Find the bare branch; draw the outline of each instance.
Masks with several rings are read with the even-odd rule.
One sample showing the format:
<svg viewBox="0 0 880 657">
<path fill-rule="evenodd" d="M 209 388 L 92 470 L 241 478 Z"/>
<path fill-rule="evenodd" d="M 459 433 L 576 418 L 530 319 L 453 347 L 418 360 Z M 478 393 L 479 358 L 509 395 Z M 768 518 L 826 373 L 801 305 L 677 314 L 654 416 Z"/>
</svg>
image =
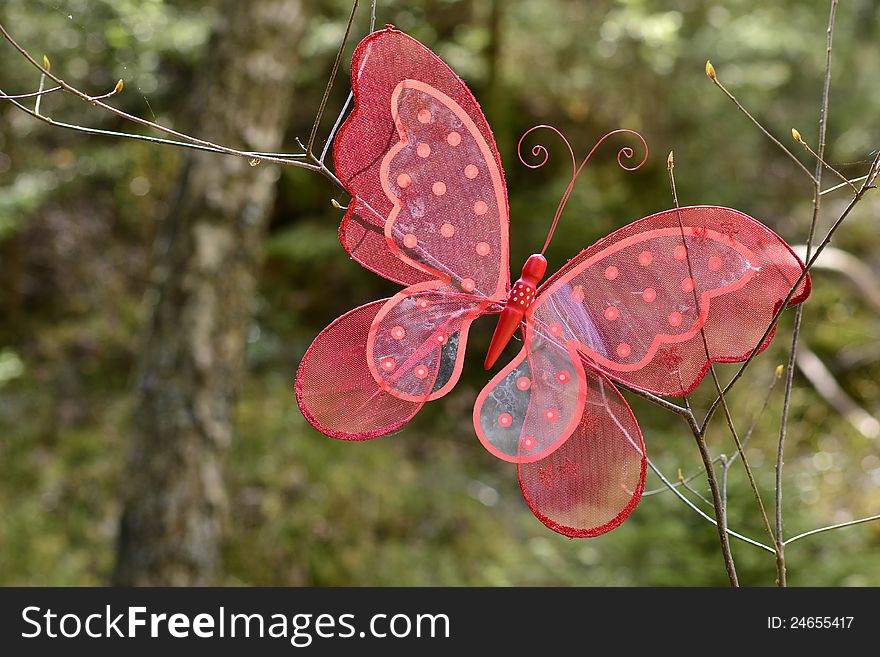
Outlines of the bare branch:
<svg viewBox="0 0 880 657">
<path fill-rule="evenodd" d="M 702 458 L 707 478 L 712 495 L 722 553 L 731 586 L 739 586 L 735 565 L 728 541 L 726 511 L 714 472 L 713 461 L 706 444 L 704 436 L 695 422 L 690 426 Z M 675 209 L 680 208 L 674 177 L 674 156 L 671 150 L 667 159 L 667 167 Z M 712 373 L 715 377 L 704 333 L 701 327 L 701 333 Z M 678 218 L 681 229 L 682 243 L 686 246 L 684 238 L 684 228 L 679 214 Z M 689 275 L 693 279 L 689 254 L 686 248 L 688 267 L 690 271 Z M 700 309 L 695 290 L 694 298 L 697 309 Z M 720 385 L 718 387 L 719 394 L 721 394 Z"/>
<path fill-rule="evenodd" d="M 782 314 L 787 308 L 796 291 L 812 269 L 817 259 L 830 243 L 841 226 L 868 191 L 874 188 L 873 182 L 880 173 L 880 151 L 878 151 L 870 167 L 867 175 L 858 193 L 848 204 L 829 229 L 811 258 L 807 260 L 804 270 L 794 283 L 760 339 L 748 357 L 744 360 L 735 374 L 723 389 L 726 394 L 738 381 L 759 352 L 761 346 L 765 344 L 768 338 L 775 328 Z M 704 432 L 721 402 L 717 396 L 708 409 L 700 429 Z"/>
<path fill-rule="evenodd" d="M 785 541 L 786 545 L 807 537 L 836 529 L 848 527 L 878 520 L 880 520 L 880 514 L 871 516 L 855 520 L 814 529 L 795 536 L 790 538 Z"/>
<path fill-rule="evenodd" d="M 344 52 L 359 4 L 359 0 L 354 0 L 350 14 L 340 46 L 320 104 L 317 112 L 314 121 L 305 150 L 308 155 L 312 157 L 314 144 L 329 98 Z"/>
<path fill-rule="evenodd" d="M 758 129 L 788 156 L 797 166 L 801 170 L 814 181 L 814 175 L 799 161 L 797 157 L 776 138 L 750 113 L 728 89 L 718 80 L 715 70 L 711 63 L 707 62 L 706 68 L 708 77 L 736 106 Z"/>
<path fill-rule="evenodd" d="M 779 373 L 774 376 L 768 389 L 763 398 L 763 402 L 761 408 L 754 416 L 749 428 L 742 440 L 743 449 L 748 444 L 757 426 L 760 419 L 766 410 L 769 404 L 773 390 L 781 377 L 782 365 L 778 367 Z M 722 478 L 727 474 L 723 471 L 727 468 L 737 459 L 739 453 L 735 453 L 728 459 L 724 454 L 720 454 L 713 459 L 713 464 L 720 462 L 722 463 Z M 667 492 L 669 488 L 663 487 L 644 491 L 642 497 L 651 496 Z M 685 477 L 685 481 L 689 483 L 701 475 L 704 471 L 700 470 Z M 726 489 L 722 480 L 722 495 Z M 680 483 L 673 483 L 674 488 L 682 484 Z"/>
<path fill-rule="evenodd" d="M 328 168 L 314 157 L 306 153 L 288 154 L 264 153 L 240 150 L 224 146 L 186 134 L 162 125 L 125 112 L 102 101 L 122 91 L 122 84 L 118 83 L 112 92 L 98 96 L 92 96 L 69 84 L 45 66 L 49 62 L 44 58 L 43 65 L 39 64 L 11 35 L 0 22 L 0 35 L 8 42 L 41 74 L 41 89 L 46 78 L 51 79 L 63 90 L 82 100 L 121 118 L 168 135 L 176 139 L 157 138 L 135 134 L 101 130 L 54 120 L 40 113 L 38 104 L 32 110 L 13 99 L 8 100 L 20 110 L 39 120 L 51 125 L 89 134 L 139 140 L 191 149 L 218 153 L 240 157 L 272 163 L 303 168 L 319 172 L 344 191 L 344 186 Z M 38 103 L 43 98 L 40 94 L 37 98 Z"/>
<path fill-rule="evenodd" d="M 853 183 L 848 180 L 844 175 L 831 165 L 826 162 L 818 153 L 813 150 L 805 140 L 801 137 L 800 132 L 793 128 L 792 131 L 792 135 L 796 141 L 802 145 L 806 151 L 812 155 L 817 161 L 843 181 L 843 185 L 848 185 L 855 194 L 858 190 Z"/>
<path fill-rule="evenodd" d="M 340 127 L 344 119 L 348 109 L 353 100 L 353 92 L 350 91 L 326 139 L 319 158 L 319 162 L 325 162 L 327 154 L 330 148 L 334 138 Z M 371 34 L 375 29 L 377 0 L 372 0 L 371 5 L 371 10 L 369 30 Z"/>
<path fill-rule="evenodd" d="M 40 89 L 37 91 L 23 94 L 9 95 L 0 94 L 0 100 L 19 100 L 38 97 L 49 94 L 62 89 L 61 85 L 48 89 Z"/>
<path fill-rule="evenodd" d="M 718 523 L 717 521 L 698 507 L 679 491 L 675 486 L 650 459 L 646 459 L 650 468 L 667 487 L 670 490 L 685 504 L 705 520 L 717 527 Z M 735 531 L 731 530 L 728 527 L 725 534 L 758 548 L 771 553 L 775 553 L 774 549 L 760 542 Z"/>
<path fill-rule="evenodd" d="M 788 366 L 785 373 L 785 382 L 782 411 L 778 439 L 775 472 L 775 513 L 777 560 L 777 584 L 782 587 L 786 586 L 786 573 L 784 553 L 783 522 L 783 480 L 784 452 L 795 366 L 797 359 L 798 344 L 803 314 L 803 305 L 798 305 L 794 318 Z M 808 260 L 812 250 L 821 202 L 821 190 L 826 139 L 833 45 L 833 36 L 838 0 L 831 0 L 827 32 L 827 39 L 824 80 L 819 122 L 819 141 L 816 157 L 817 161 L 814 178 L 813 209 L 806 245 L 806 253 Z M 859 196 L 857 190 L 854 199 Z"/>
<path fill-rule="evenodd" d="M 854 183 L 860 182 L 866 180 L 868 176 L 861 176 L 853 179 L 849 179 L 844 183 L 839 184 L 825 190 L 820 193 L 820 197 L 845 187 L 849 186 L 852 187 Z"/>
</svg>

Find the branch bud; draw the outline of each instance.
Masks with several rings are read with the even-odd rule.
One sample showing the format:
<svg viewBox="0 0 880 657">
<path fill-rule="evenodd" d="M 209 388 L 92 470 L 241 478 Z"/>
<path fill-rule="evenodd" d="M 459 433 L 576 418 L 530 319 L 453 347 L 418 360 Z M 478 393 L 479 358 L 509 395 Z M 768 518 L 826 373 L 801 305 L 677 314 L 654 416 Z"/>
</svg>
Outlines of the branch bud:
<svg viewBox="0 0 880 657">
<path fill-rule="evenodd" d="M 705 67 L 706 76 L 713 81 L 716 81 L 717 77 L 715 69 L 711 62 L 712 61 L 707 60 Z"/>
<path fill-rule="evenodd" d="M 792 136 L 797 142 L 802 144 L 804 143 L 802 139 L 801 135 L 797 129 L 793 128 L 792 128 L 791 132 Z"/>
<path fill-rule="evenodd" d="M 673 151 L 670 151 L 667 160 L 667 168 L 670 170 L 674 168 L 674 158 Z"/>
<path fill-rule="evenodd" d="M 780 364 L 776 367 L 775 372 L 775 377 L 777 380 L 781 378 L 783 374 L 784 370 L 784 365 Z"/>
<path fill-rule="evenodd" d="M 51 63 L 47 56 L 45 54 L 43 57 L 43 68 L 47 71 L 51 71 Z"/>
<path fill-rule="evenodd" d="M 122 79 L 119 79 L 114 88 L 114 94 L 118 94 L 122 92 L 124 87 L 124 83 Z"/>
<path fill-rule="evenodd" d="M 342 205 L 335 199 L 331 199 L 331 204 L 334 208 L 339 209 L 344 209 Z"/>
</svg>

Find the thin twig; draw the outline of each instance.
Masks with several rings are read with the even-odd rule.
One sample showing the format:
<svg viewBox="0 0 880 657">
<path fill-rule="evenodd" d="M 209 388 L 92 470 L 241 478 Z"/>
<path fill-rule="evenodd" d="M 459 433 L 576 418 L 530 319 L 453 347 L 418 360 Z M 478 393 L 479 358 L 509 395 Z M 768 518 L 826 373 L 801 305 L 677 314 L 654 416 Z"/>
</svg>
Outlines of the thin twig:
<svg viewBox="0 0 880 657">
<path fill-rule="evenodd" d="M 735 565 L 730 548 L 727 531 L 726 512 L 715 475 L 712 458 L 708 450 L 704 437 L 695 422 L 691 427 L 701 456 L 712 495 L 713 505 L 715 511 L 722 554 L 731 586 L 739 586 Z M 673 172 L 674 166 L 673 152 L 670 151 L 667 161 L 667 166 L 675 208 L 679 209 L 679 205 Z M 681 224 L 682 237 L 684 243 L 684 228 Z M 688 266 L 690 269 L 690 261 L 688 255 Z M 703 340 L 705 345 L 705 338 L 703 334 Z M 706 351 L 708 359 L 708 346 Z M 711 370 L 711 357 L 709 360 Z M 689 403 L 685 397 L 689 409 Z M 691 271 L 690 276 L 694 278 Z"/>
<path fill-rule="evenodd" d="M 847 186 L 853 187 L 854 183 L 864 181 L 868 176 L 861 176 L 853 179 L 849 179 L 844 183 L 839 184 L 825 190 L 820 193 L 820 197 L 825 195 Z"/>
<path fill-rule="evenodd" d="M 857 195 L 851 199 L 848 204 L 829 229 L 822 241 L 816 249 L 812 257 L 808 259 L 802 272 L 793 285 L 769 323 L 767 328 L 748 357 L 744 360 L 735 374 L 723 390 L 725 394 L 737 383 L 774 330 L 781 316 L 794 296 L 796 291 L 806 278 L 821 254 L 830 243 L 841 226 L 868 191 L 875 188 L 874 183 L 880 173 L 880 151 L 878 151 L 861 186 Z M 705 431 L 720 403 L 720 399 L 716 397 L 708 409 L 701 425 L 701 431 Z"/>
<path fill-rule="evenodd" d="M 127 133 L 100 130 L 53 120 L 40 112 L 37 104 L 33 111 L 15 100 L 8 100 L 19 109 L 48 124 L 85 133 L 146 141 L 204 151 L 219 153 L 246 158 L 257 164 L 261 161 L 303 168 L 319 172 L 344 190 L 344 186 L 328 168 L 314 157 L 304 153 L 292 155 L 244 151 L 224 146 L 180 132 L 176 130 L 125 112 L 106 103 L 101 100 L 121 91 L 120 85 L 109 94 L 101 96 L 91 96 L 68 83 L 39 63 L 14 39 L 0 22 L 0 35 L 8 42 L 37 70 L 41 73 L 41 88 L 43 78 L 49 78 L 64 90 L 84 101 L 126 120 L 152 129 L 176 138 L 176 140 L 162 139 Z M 42 96 L 37 96 L 38 103 Z"/>
<path fill-rule="evenodd" d="M 739 101 L 718 79 L 714 67 L 707 61 L 706 70 L 707 74 L 710 79 L 736 106 L 760 131 L 783 151 L 811 180 L 815 180 L 813 175 L 788 148 L 787 148 L 762 125 Z"/>
<path fill-rule="evenodd" d="M 62 89 L 62 86 L 57 86 L 50 89 L 41 89 L 37 91 L 23 94 L 8 95 L 0 94 L 0 100 L 19 100 L 31 98 L 36 98 L 42 95 L 46 95 Z"/>
<path fill-rule="evenodd" d="M 874 515 L 868 517 L 815 529 L 799 534 L 786 540 L 785 541 L 785 545 L 792 543 L 806 537 L 832 530 L 856 525 L 878 520 L 880 520 L 880 515 Z"/>
<path fill-rule="evenodd" d="M 352 91 L 350 91 L 330 131 L 326 139 L 320 155 L 318 159 L 322 163 L 326 161 L 326 157 L 336 135 L 346 115 L 348 108 L 353 101 L 354 96 Z M 372 0 L 370 17 L 369 32 L 373 33 L 375 29 L 376 11 L 377 0 Z"/>
<path fill-rule="evenodd" d="M 813 150 L 796 129 L 792 129 L 792 134 L 796 141 L 802 145 L 806 151 L 812 155 L 817 161 L 843 181 L 843 185 L 848 185 L 855 194 L 858 190 L 853 183 L 848 180 L 843 174 L 823 159 L 818 153 Z"/>
<path fill-rule="evenodd" d="M 707 498 L 692 487 L 691 487 L 688 482 L 679 468 L 678 475 L 678 481 L 682 487 L 683 487 L 709 506 L 713 506 L 712 502 L 710 502 Z"/>
<path fill-rule="evenodd" d="M 35 102 L 34 107 L 34 111 L 36 114 L 40 114 L 40 110 L 42 98 L 42 95 L 38 95 Z M 45 74 L 41 74 L 38 89 L 39 93 L 40 92 L 44 91 L 46 78 Z M 49 67 L 49 62 L 48 58 L 44 55 L 44 64 L 48 70 Z"/>
<path fill-rule="evenodd" d="M 620 381 L 614 381 L 618 387 L 626 390 L 651 402 L 659 407 L 674 413 L 683 417 L 687 420 L 691 420 L 697 428 L 696 419 L 692 412 L 687 408 L 678 405 L 663 398 L 646 391 L 638 389 Z"/>
<path fill-rule="evenodd" d="M 748 444 L 760 420 L 767 408 L 771 399 L 771 395 L 781 376 L 782 366 L 780 365 L 778 369 L 780 374 L 775 374 L 771 383 L 764 397 L 762 405 L 760 409 L 753 418 L 748 430 L 742 440 L 743 449 Z M 729 467 L 738 457 L 738 452 L 735 452 L 732 456 L 728 458 L 724 454 L 720 454 L 713 459 L 713 464 L 720 462 L 722 463 L 722 497 L 725 491 L 724 480 L 726 474 L 725 469 Z M 663 493 L 670 490 L 666 487 L 648 490 L 643 492 L 642 496 L 647 497 Z M 702 469 L 689 475 L 684 478 L 686 482 L 690 482 L 703 474 Z M 676 483 L 672 486 L 680 486 L 680 483 Z"/>
<path fill-rule="evenodd" d="M 784 552 L 785 542 L 783 536 L 783 509 L 782 511 L 784 453 L 798 345 L 803 314 L 803 305 L 799 305 L 796 311 L 793 325 L 789 360 L 785 376 L 784 394 L 778 439 L 775 472 L 775 512 L 777 559 L 777 584 L 781 587 L 786 586 L 786 570 Z M 813 210 L 806 245 L 806 253 L 808 260 L 812 250 L 821 202 L 821 187 L 824 168 L 823 163 L 826 141 L 832 58 L 833 36 L 838 0 L 831 0 L 827 32 L 825 68 L 819 123 L 819 139 L 817 151 L 817 160 L 814 179 Z M 859 197 L 857 190 L 855 198 Z"/>
<path fill-rule="evenodd" d="M 345 49 L 359 4 L 359 0 L 354 0 L 350 14 L 340 46 L 320 104 L 317 112 L 314 121 L 305 150 L 308 155 L 312 155 L 314 143 L 319 129 L 321 120 L 326 109 L 329 98 Z"/>
<path fill-rule="evenodd" d="M 651 469 L 673 494 L 702 518 L 717 527 L 719 522 L 706 513 L 680 492 L 675 486 L 662 472 L 654 463 L 651 459 L 647 459 L 648 464 Z M 739 540 L 770 553 L 775 553 L 774 549 L 756 540 L 728 528 L 727 527 L 726 534 Z"/>
</svg>

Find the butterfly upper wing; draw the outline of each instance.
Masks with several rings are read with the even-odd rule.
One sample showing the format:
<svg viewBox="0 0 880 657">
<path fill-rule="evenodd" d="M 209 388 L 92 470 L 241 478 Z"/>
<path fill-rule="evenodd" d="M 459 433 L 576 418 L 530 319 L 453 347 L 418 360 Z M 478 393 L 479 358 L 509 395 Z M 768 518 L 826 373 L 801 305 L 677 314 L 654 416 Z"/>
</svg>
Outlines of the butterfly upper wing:
<svg viewBox="0 0 880 657">
<path fill-rule="evenodd" d="M 612 378 L 641 389 L 663 395 L 683 395 L 696 388 L 711 362 L 737 362 L 747 359 L 803 271 L 803 264 L 781 238 L 759 222 L 736 210 L 708 206 L 662 212 L 632 223 L 579 254 L 539 290 L 539 302 L 531 310 L 535 322 L 569 342 L 576 342 L 579 351 Z M 810 279 L 804 278 L 789 303 L 801 303 L 810 293 Z M 766 348 L 772 334 L 760 348 Z"/>
<path fill-rule="evenodd" d="M 566 344 L 563 338 L 550 332 L 545 325 L 534 322 L 531 314 L 526 317 L 524 346 L 516 358 L 496 375 L 478 396 L 474 412 L 474 423 L 478 435 L 487 449 L 503 459 L 517 462 L 520 483 L 525 499 L 536 516 L 551 529 L 571 537 L 595 536 L 610 530 L 622 522 L 636 506 L 643 490 L 646 471 L 645 449 L 638 426 L 626 402 L 607 378 L 595 368 L 587 366 L 575 343 Z"/>
<path fill-rule="evenodd" d="M 534 514 L 551 529 L 572 537 L 595 536 L 618 526 L 638 503 L 644 484 L 647 460 L 639 428 L 627 404 L 606 375 L 657 394 L 683 394 L 696 387 L 711 361 L 737 361 L 747 358 L 803 271 L 803 264 L 779 236 L 735 209 L 696 207 L 659 213 L 626 227 L 578 255 L 544 285 L 526 314 L 524 347 L 518 356 L 494 377 L 478 397 L 473 417 L 478 436 L 487 448 L 501 458 L 517 462 L 522 492 Z M 810 294 L 809 277 L 800 283 L 790 303 L 800 303 Z"/>
<path fill-rule="evenodd" d="M 411 38 L 393 29 L 370 34 L 357 48 L 352 63 L 355 109 L 340 131 L 334 146 L 335 170 L 353 196 L 339 233 L 346 250 L 367 268 L 408 287 L 389 300 L 369 304 L 339 319 L 320 335 L 304 357 L 297 379 L 297 398 L 306 418 L 324 434 L 350 439 L 371 438 L 394 431 L 411 418 L 425 402 L 449 392 L 460 374 L 468 329 L 475 316 L 498 310 L 509 289 L 507 198 L 498 153 L 482 112 L 463 82 L 429 50 Z"/>
<path fill-rule="evenodd" d="M 406 285 L 438 278 L 475 284 L 472 292 L 501 299 L 509 286 L 508 243 L 508 208 L 502 168 L 492 134 L 476 100 L 458 76 L 443 61 L 417 41 L 397 30 L 387 29 L 368 36 L 357 46 L 352 63 L 352 85 L 356 100 L 355 110 L 342 127 L 334 145 L 335 170 L 353 197 L 340 229 L 341 242 L 352 257 L 382 276 Z"/>
</svg>

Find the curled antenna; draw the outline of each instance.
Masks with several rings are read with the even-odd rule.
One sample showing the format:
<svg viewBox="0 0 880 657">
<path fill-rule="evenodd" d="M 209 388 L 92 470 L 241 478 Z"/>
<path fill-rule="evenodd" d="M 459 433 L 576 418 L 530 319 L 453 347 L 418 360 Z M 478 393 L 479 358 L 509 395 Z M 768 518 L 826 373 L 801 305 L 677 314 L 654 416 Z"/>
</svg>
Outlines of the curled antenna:
<svg viewBox="0 0 880 657">
<path fill-rule="evenodd" d="M 617 161 L 619 166 L 626 171 L 634 171 L 640 168 L 646 161 L 648 157 L 648 147 L 644 138 L 637 132 L 627 129 L 618 129 L 607 133 L 596 142 L 578 166 L 577 161 L 570 143 L 560 130 L 551 125 L 541 124 L 531 128 L 524 133 L 518 142 L 517 153 L 521 163 L 531 169 L 537 169 L 542 167 L 549 161 L 549 151 L 542 143 L 535 144 L 530 150 L 532 156 L 541 159 L 534 163 L 527 162 L 523 156 L 522 145 L 527 136 L 540 129 L 550 130 L 562 140 L 570 156 L 572 168 L 572 175 L 569 183 L 560 201 L 556 211 L 544 245 L 541 251 L 542 255 L 546 252 L 559 221 L 562 212 L 569 198 L 578 177 L 598 147 L 609 138 L 618 134 L 626 134 L 635 136 L 641 143 L 644 150 L 644 155 L 638 163 L 631 166 L 626 163 L 635 158 L 635 150 L 629 146 L 622 147 L 617 154 Z"/>
</svg>

